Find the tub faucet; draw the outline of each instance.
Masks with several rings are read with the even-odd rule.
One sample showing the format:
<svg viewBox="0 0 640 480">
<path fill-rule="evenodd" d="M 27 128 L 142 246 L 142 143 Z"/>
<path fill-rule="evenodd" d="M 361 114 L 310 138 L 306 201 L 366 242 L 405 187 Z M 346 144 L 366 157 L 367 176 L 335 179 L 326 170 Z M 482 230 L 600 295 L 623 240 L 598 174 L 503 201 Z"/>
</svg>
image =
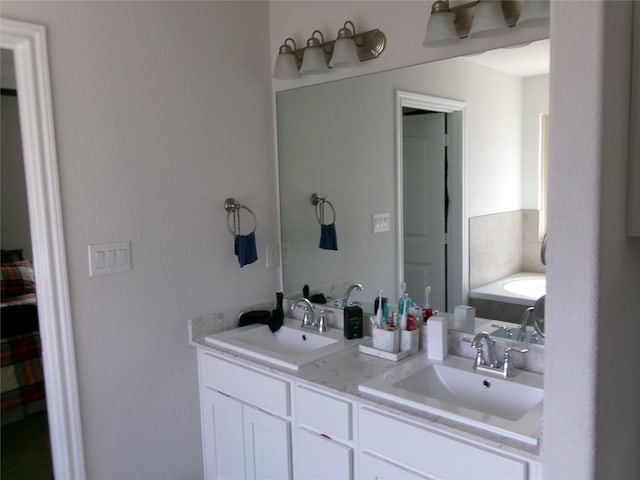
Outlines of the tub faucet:
<svg viewBox="0 0 640 480">
<path fill-rule="evenodd" d="M 528 307 L 524 312 L 522 318 L 520 327 L 518 333 L 518 341 L 523 341 L 526 339 L 527 331 L 526 327 L 528 326 L 530 319 L 532 313 L 535 307 Z"/>
<path fill-rule="evenodd" d="M 349 286 L 342 300 L 342 307 L 345 307 L 349 305 L 349 298 L 351 294 L 351 293 L 354 288 L 361 292 L 363 288 L 362 284 L 358 283 L 354 283 Z"/>
<path fill-rule="evenodd" d="M 304 311 L 301 327 L 303 327 L 307 325 L 315 327 L 318 325 L 315 318 L 315 308 L 309 300 L 305 298 L 300 298 L 291 305 L 290 311 L 294 311 L 292 310 L 303 307 Z"/>
</svg>

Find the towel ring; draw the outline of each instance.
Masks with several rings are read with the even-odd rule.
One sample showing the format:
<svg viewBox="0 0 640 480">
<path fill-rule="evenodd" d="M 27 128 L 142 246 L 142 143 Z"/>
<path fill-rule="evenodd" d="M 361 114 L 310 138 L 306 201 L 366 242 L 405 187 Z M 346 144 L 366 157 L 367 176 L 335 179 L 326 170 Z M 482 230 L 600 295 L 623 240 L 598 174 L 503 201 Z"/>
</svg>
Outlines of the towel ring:
<svg viewBox="0 0 640 480">
<path fill-rule="evenodd" d="M 324 197 L 320 197 L 316 192 L 311 195 L 311 202 L 315 207 L 315 211 L 316 217 L 318 221 L 321 225 L 329 225 L 335 222 L 336 218 L 336 214 L 335 209 L 330 201 L 326 200 Z M 333 219 L 330 223 L 325 223 L 324 212 L 324 207 L 325 203 L 328 204 L 331 209 L 333 215 Z"/>
<path fill-rule="evenodd" d="M 257 220 L 256 216 L 252 210 L 248 207 L 244 205 L 238 203 L 232 198 L 226 198 L 224 206 L 225 210 L 228 212 L 227 219 L 228 228 L 233 236 L 241 235 L 240 214 L 240 210 L 243 209 L 247 211 L 252 215 L 254 223 L 253 229 L 251 233 L 255 233 L 257 226 Z M 233 226 L 230 217 L 233 216 Z"/>
</svg>

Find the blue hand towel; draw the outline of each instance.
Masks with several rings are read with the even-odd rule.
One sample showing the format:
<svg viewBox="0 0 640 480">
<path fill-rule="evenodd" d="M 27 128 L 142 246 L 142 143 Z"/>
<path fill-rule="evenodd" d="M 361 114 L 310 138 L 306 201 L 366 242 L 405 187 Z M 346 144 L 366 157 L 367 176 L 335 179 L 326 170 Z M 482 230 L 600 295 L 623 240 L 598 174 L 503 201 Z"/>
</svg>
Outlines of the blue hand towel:
<svg viewBox="0 0 640 480">
<path fill-rule="evenodd" d="M 333 250 L 338 250 L 335 223 L 329 225 L 321 224 L 321 235 L 319 247 L 322 249 Z"/>
<path fill-rule="evenodd" d="M 247 235 L 235 235 L 234 249 L 239 261 L 240 267 L 253 263 L 257 260 L 257 255 L 255 233 L 253 232 Z"/>
</svg>

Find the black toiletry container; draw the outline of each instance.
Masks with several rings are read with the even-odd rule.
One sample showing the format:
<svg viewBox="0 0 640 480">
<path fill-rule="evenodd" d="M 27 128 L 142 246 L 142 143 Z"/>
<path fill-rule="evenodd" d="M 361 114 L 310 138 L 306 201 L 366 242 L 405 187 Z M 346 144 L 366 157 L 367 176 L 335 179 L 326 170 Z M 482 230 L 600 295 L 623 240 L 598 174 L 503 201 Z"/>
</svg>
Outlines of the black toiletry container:
<svg viewBox="0 0 640 480">
<path fill-rule="evenodd" d="M 361 307 L 356 305 L 343 307 L 344 319 L 344 334 L 345 338 L 350 339 L 363 338 L 363 311 Z"/>
</svg>

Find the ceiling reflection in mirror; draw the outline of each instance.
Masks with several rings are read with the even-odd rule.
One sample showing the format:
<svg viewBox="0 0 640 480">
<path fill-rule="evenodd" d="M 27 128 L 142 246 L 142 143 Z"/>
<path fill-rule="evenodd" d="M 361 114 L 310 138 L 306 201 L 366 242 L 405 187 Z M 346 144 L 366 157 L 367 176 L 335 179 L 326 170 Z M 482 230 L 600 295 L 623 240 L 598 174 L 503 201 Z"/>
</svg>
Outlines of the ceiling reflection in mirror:
<svg viewBox="0 0 640 480">
<path fill-rule="evenodd" d="M 302 296 L 303 285 L 328 297 L 342 298 L 351 283 L 363 283 L 364 291 L 352 293 L 352 299 L 370 305 L 381 289 L 392 304 L 397 302 L 400 291 L 399 279 L 404 278 L 402 227 L 403 212 L 398 212 L 398 198 L 404 198 L 404 210 L 419 208 L 426 185 L 409 183 L 397 157 L 398 132 L 403 130 L 395 113 L 398 90 L 462 103 L 461 138 L 462 164 L 459 171 L 448 171 L 443 183 L 458 181 L 462 187 L 461 199 L 448 198 L 449 208 L 452 201 L 460 202 L 462 225 L 457 228 L 461 250 L 448 253 L 465 259 L 446 275 L 460 279 L 460 288 L 449 288 L 449 297 L 432 307 L 452 312 L 456 305 L 473 304 L 481 317 L 504 319 L 490 299 L 473 297 L 475 289 L 520 272 L 544 274 L 544 267 L 539 260 L 538 210 L 542 202 L 540 163 L 541 115 L 548 112 L 548 39 L 518 48 L 510 48 L 295 89 L 276 93 L 283 280 L 284 294 L 290 297 Z M 320 248 L 325 229 L 310 198 L 314 193 L 330 202 L 335 211 L 334 238 L 338 250 Z M 423 284 L 406 286 L 416 304 L 426 303 L 425 286 L 442 280 L 425 275 Z M 509 322 L 520 323 L 521 314 L 510 312 Z M 332 211 L 325 222 L 333 222 Z M 445 209 L 445 197 L 439 201 Z M 519 305 L 520 313 L 528 306 Z"/>
</svg>

